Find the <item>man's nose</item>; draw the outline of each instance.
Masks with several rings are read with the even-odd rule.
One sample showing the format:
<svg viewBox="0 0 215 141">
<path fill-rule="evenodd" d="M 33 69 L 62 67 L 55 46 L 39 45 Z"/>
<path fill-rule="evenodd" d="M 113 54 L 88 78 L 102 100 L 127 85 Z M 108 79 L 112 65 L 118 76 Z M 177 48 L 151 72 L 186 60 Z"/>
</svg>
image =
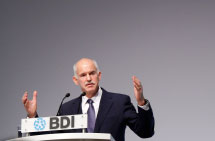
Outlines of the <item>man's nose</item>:
<svg viewBox="0 0 215 141">
<path fill-rule="evenodd" d="M 87 76 L 87 81 L 91 81 L 91 77 L 88 73 Z"/>
</svg>

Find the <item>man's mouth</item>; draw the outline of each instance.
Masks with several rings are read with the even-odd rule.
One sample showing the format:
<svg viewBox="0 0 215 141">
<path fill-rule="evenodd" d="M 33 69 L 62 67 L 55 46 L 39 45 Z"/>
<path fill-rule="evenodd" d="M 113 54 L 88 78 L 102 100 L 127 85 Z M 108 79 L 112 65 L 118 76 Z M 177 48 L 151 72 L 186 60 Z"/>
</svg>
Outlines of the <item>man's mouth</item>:
<svg viewBox="0 0 215 141">
<path fill-rule="evenodd" d="M 93 86 L 95 84 L 93 83 L 90 83 L 86 84 L 86 86 Z"/>
</svg>

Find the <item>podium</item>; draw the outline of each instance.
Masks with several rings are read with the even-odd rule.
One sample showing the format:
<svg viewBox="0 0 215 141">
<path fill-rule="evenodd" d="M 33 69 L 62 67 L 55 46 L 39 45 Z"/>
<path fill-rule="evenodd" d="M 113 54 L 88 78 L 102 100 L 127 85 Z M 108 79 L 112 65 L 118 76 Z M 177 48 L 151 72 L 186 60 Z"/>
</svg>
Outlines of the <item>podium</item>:
<svg viewBox="0 0 215 141">
<path fill-rule="evenodd" d="M 87 128 L 87 115 L 85 114 L 80 114 L 78 115 L 68 115 L 64 116 L 46 117 L 32 118 L 22 119 L 21 122 L 21 133 L 29 133 L 45 131 L 68 130 L 66 129 L 82 129 L 83 133 L 61 133 L 49 134 L 45 134 L 16 138 L 8 140 L 9 141 L 115 141 L 113 137 L 110 134 L 106 133 L 85 133 L 85 129 Z"/>
<path fill-rule="evenodd" d="M 58 134 L 52 134 L 40 135 L 24 137 L 7 140 L 10 141 L 115 141 L 113 137 L 109 134 L 103 133 L 60 133 Z"/>
</svg>

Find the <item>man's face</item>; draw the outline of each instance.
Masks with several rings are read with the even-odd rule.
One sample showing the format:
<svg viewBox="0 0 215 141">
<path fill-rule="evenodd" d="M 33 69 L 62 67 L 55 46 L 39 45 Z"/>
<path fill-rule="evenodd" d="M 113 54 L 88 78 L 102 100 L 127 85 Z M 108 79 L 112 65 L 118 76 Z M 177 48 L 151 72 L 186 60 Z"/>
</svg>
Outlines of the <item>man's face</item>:
<svg viewBox="0 0 215 141">
<path fill-rule="evenodd" d="M 87 94 L 95 95 L 97 92 L 99 86 L 99 82 L 101 78 L 101 72 L 97 72 L 97 70 L 94 63 L 90 60 L 80 60 L 76 65 L 77 71 L 76 69 L 77 77 L 75 77 L 74 75 L 73 80 L 75 84 L 80 86 L 82 91 L 86 93 Z"/>
</svg>

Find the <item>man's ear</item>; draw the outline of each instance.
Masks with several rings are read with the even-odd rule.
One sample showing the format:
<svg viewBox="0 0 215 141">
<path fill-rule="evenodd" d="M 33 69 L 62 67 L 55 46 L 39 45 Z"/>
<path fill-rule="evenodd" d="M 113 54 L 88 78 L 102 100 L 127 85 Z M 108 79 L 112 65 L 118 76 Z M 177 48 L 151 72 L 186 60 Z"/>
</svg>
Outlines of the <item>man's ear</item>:
<svg viewBox="0 0 215 141">
<path fill-rule="evenodd" d="M 77 85 L 79 85 L 78 81 L 76 77 L 77 76 L 73 76 L 73 82 Z"/>
<path fill-rule="evenodd" d="M 99 74 L 99 80 L 101 80 L 101 72 L 99 72 L 98 76 Z"/>
</svg>

